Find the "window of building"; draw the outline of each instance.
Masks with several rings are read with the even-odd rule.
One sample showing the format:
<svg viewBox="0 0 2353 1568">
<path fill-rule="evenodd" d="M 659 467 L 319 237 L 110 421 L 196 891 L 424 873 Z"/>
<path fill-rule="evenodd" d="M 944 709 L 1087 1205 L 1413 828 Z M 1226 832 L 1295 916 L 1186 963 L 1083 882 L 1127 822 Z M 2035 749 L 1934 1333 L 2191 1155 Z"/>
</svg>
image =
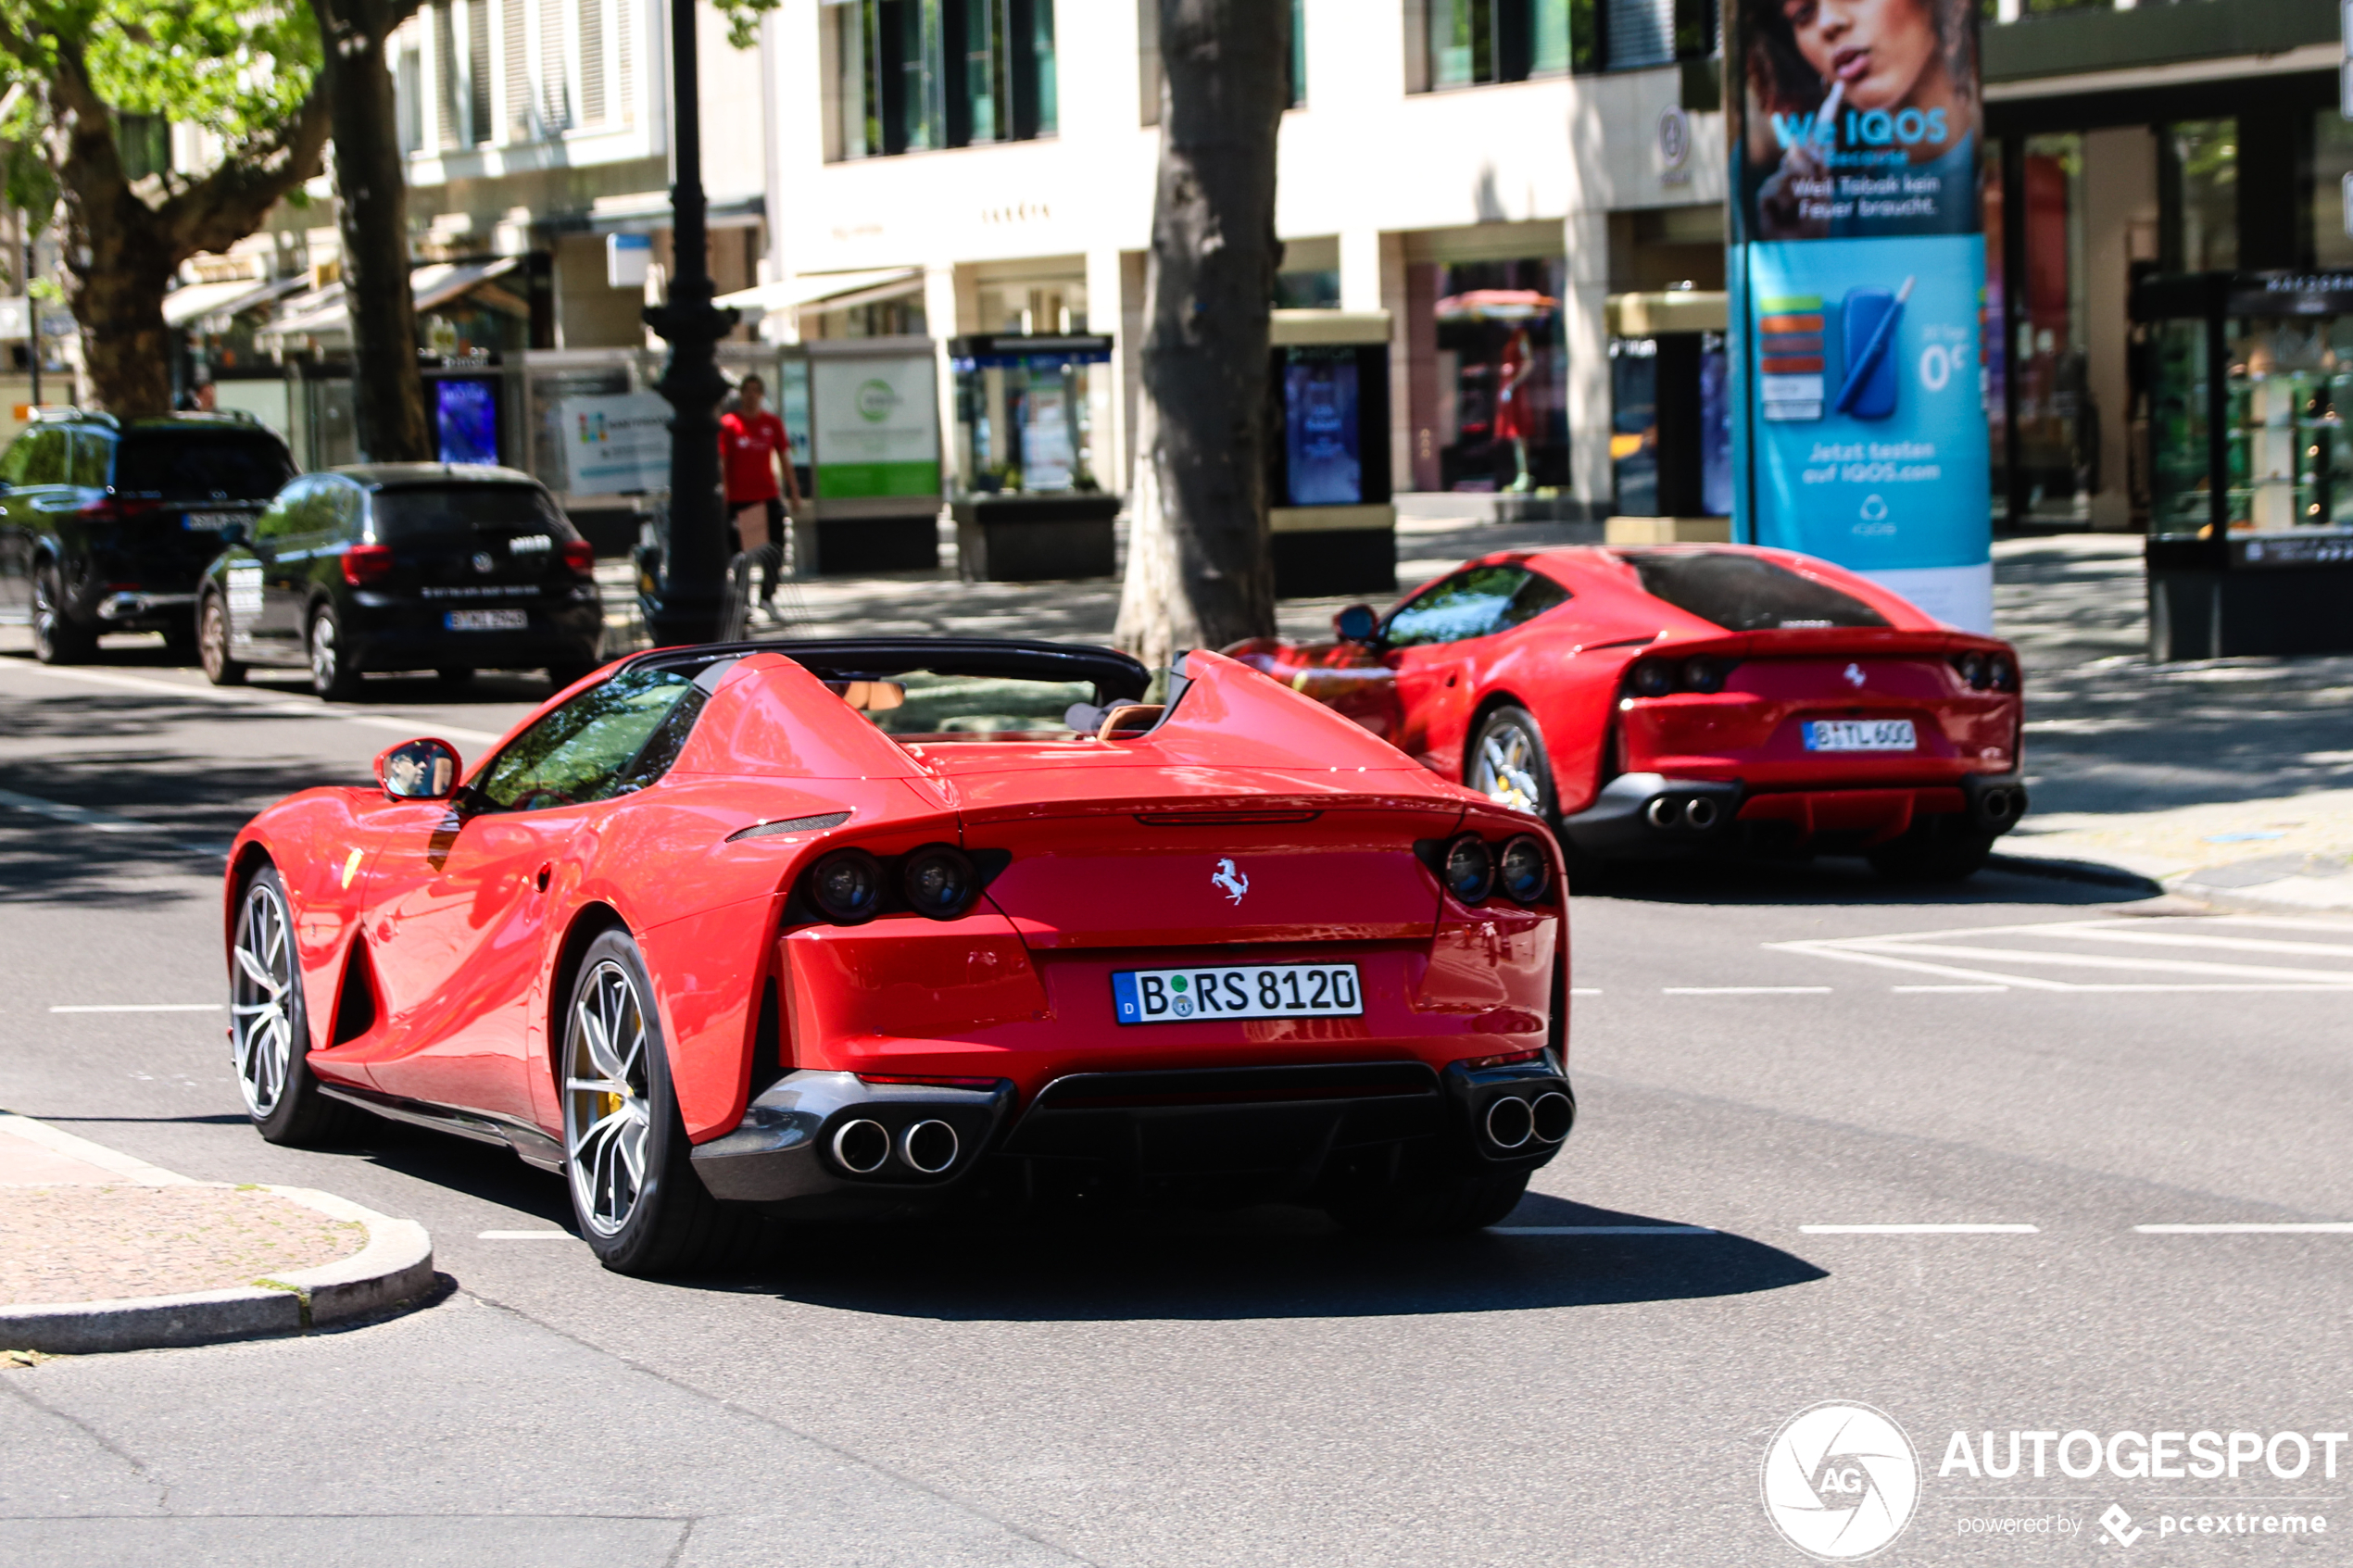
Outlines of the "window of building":
<svg viewBox="0 0 2353 1568">
<path fill-rule="evenodd" d="M 1160 47 L 1160 0 L 1138 0 L 1139 123 L 1149 126 L 1160 123 L 1161 100 L 1165 83 Z M 1305 0 L 1290 0 L 1291 18 L 1290 51 L 1287 60 L 1287 104 L 1293 109 L 1307 106 L 1306 31 Z"/>
<path fill-rule="evenodd" d="M 2234 119 L 2177 122 L 2162 128 L 2159 134 L 2160 184 L 2160 256 L 2166 271 L 2230 270 L 2238 266 L 2237 124 Z"/>
<path fill-rule="evenodd" d="M 823 44 L 833 101 L 828 149 L 838 159 L 1034 139 L 1056 133 L 1060 119 L 1053 0 L 825 0 Z"/>
<path fill-rule="evenodd" d="M 2353 201 L 2347 200 L 2346 181 L 2353 176 L 2353 121 L 2347 120 L 2335 107 L 2316 112 L 2313 122 L 2314 169 L 2311 183 L 2311 225 L 2315 266 L 2334 270 L 2353 269 L 2353 236 L 2347 236 L 2348 221 L 2353 220 Z"/>
<path fill-rule="evenodd" d="M 1643 69 L 1709 56 L 1718 49 L 1719 0 L 1406 0 L 1409 67 L 1416 91 L 1426 91 L 1522 81 L 1565 73 Z"/>
<path fill-rule="evenodd" d="M 635 124 L 635 0 L 440 0 L 396 33 L 392 47 L 398 133 L 405 152 L 439 155 L 484 144 L 513 145 Z"/>
</svg>

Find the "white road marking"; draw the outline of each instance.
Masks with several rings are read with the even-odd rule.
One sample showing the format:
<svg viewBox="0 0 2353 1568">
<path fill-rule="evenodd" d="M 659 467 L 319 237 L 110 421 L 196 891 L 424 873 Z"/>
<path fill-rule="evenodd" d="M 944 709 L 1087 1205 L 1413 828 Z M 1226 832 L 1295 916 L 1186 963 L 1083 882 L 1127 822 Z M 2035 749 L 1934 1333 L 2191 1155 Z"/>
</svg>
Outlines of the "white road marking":
<svg viewBox="0 0 2353 1568">
<path fill-rule="evenodd" d="M 1947 980 L 2053 992 L 2146 993 L 2246 991 L 2325 991 L 2353 988 L 2353 942 L 2283 941 L 2237 934 L 2251 929 L 2350 934 L 2344 925 L 2262 917 L 2224 916 L 2080 921 L 1804 940 L 1766 945 L 1777 950 L 1943 977 Z M 2175 951 L 2134 956 L 2081 950 L 2076 943 L 2211 950 L 2218 955 L 2243 954 L 2344 960 L 2343 968 L 2196 960 Z M 2101 978 L 2066 978 L 2031 971 L 2085 970 Z M 2020 945 L 2029 940 L 2064 944 L 2057 951 Z M 2124 975 L 2150 972 L 2180 979 L 2123 979 Z"/>
<path fill-rule="evenodd" d="M 1952 984 L 1944 985 L 1895 985 L 1890 987 L 1892 994 L 1983 994 L 1995 993 L 2006 994 L 2012 988 L 2003 985 Z"/>
<path fill-rule="evenodd" d="M 1491 1234 L 1505 1236 L 1711 1236 L 1721 1234 L 1713 1228 L 1689 1225 L 1604 1225 L 1573 1226 L 1490 1226 Z"/>
<path fill-rule="evenodd" d="M 1662 987 L 1663 994 L 1694 996 L 1730 995 L 1816 995 L 1830 994 L 1833 988 L 1827 986 L 1786 985 L 1755 985 L 1748 986 L 1677 987 L 1673 986 Z"/>
<path fill-rule="evenodd" d="M 515 1241 L 573 1240 L 571 1233 L 559 1230 L 493 1230 L 478 1233 L 477 1239 Z"/>
<path fill-rule="evenodd" d="M 1603 994 L 1603 987 L 1576 987 L 1572 986 L 1569 991 L 1570 996 L 1597 996 Z"/>
<path fill-rule="evenodd" d="M 107 671 L 29 664 L 10 668 L 63 679 L 243 708 L 268 715 L 332 720 L 359 726 L 390 730 L 412 736 L 424 733 L 420 721 L 388 714 L 346 711 L 325 706 L 299 703 L 278 696 L 185 684 Z M 444 725 L 431 731 L 443 738 L 489 745 L 503 738 L 503 734 Z"/>
<path fill-rule="evenodd" d="M 56 1152 L 104 1169 L 137 1185 L 157 1186 L 197 1185 L 191 1179 L 11 1111 L 0 1110 L 0 1133 L 8 1134 Z"/>
<path fill-rule="evenodd" d="M 1805 1224 L 1798 1227 L 1803 1234 L 1820 1235 L 2037 1234 L 2038 1225 L 2024 1223 L 1863 1223 L 1859 1224 Z"/>
<path fill-rule="evenodd" d="M 2150 1235 L 2325 1234 L 2353 1234 L 2353 1222 L 2319 1222 L 2315 1223 L 2233 1223 L 2139 1224 L 2133 1227 L 2136 1233 Z"/>
<path fill-rule="evenodd" d="M 0 807 L 14 809 L 98 833 L 113 834 L 161 834 L 175 832 L 175 828 L 0 789 Z M 225 857 L 229 846 L 174 842 L 165 847 L 209 857 Z"/>
<path fill-rule="evenodd" d="M 48 1010 L 51 1014 L 146 1013 L 209 1011 L 221 1010 L 222 1003 L 171 1003 L 157 1004 L 80 1005 L 54 1006 Z"/>
</svg>

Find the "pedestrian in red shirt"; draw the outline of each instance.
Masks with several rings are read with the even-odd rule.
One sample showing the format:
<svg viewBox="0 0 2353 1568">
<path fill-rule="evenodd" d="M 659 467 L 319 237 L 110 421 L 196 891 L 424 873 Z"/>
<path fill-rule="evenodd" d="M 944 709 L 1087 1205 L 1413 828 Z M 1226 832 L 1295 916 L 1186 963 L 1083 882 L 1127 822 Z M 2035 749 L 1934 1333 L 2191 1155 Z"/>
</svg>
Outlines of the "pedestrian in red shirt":
<svg viewBox="0 0 2353 1568">
<path fill-rule="evenodd" d="M 795 512 L 801 505 L 789 439 L 780 420 L 764 408 L 764 381 L 754 373 L 744 378 L 738 388 L 738 408 L 721 417 L 719 441 L 727 508 L 735 522 L 739 548 L 746 552 L 763 551 L 772 541 L 780 543 L 786 508 L 779 497 L 778 474 Z M 778 553 L 761 553 L 761 604 L 772 616 Z"/>
</svg>

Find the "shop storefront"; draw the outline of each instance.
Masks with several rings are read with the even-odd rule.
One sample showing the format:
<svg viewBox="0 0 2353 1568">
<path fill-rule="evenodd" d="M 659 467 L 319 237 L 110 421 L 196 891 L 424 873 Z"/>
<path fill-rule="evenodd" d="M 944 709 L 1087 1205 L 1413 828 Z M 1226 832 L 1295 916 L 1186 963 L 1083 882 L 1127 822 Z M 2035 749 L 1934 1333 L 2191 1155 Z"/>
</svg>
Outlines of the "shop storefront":
<svg viewBox="0 0 2353 1568">
<path fill-rule="evenodd" d="M 1407 350 L 1412 377 L 1413 479 L 1416 489 L 1522 494 L 1567 486 L 1570 475 L 1565 324 L 1566 262 L 1552 257 L 1410 265 L 1407 273 Z"/>
<path fill-rule="evenodd" d="M 948 346 L 954 395 L 956 492 L 952 503 L 962 575 L 972 581 L 1020 581 L 1109 576 L 1115 566 L 1114 527 L 1122 498 L 1104 484 L 1099 470 L 1096 383 L 1108 374 L 1113 341 L 1105 335 L 1000 332 L 958 336 Z"/>
</svg>

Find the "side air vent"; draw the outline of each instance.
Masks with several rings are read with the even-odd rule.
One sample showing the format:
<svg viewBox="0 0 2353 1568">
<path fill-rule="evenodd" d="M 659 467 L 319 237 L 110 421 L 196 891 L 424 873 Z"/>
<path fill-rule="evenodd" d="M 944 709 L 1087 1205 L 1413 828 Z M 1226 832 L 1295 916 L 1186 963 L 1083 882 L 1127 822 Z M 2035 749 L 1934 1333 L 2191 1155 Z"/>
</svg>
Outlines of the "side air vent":
<svg viewBox="0 0 2353 1568">
<path fill-rule="evenodd" d="M 775 834 L 828 830 L 846 822 L 853 813 L 846 810 L 800 817 L 758 824 L 742 829 L 729 835 L 726 843 Z"/>
</svg>

